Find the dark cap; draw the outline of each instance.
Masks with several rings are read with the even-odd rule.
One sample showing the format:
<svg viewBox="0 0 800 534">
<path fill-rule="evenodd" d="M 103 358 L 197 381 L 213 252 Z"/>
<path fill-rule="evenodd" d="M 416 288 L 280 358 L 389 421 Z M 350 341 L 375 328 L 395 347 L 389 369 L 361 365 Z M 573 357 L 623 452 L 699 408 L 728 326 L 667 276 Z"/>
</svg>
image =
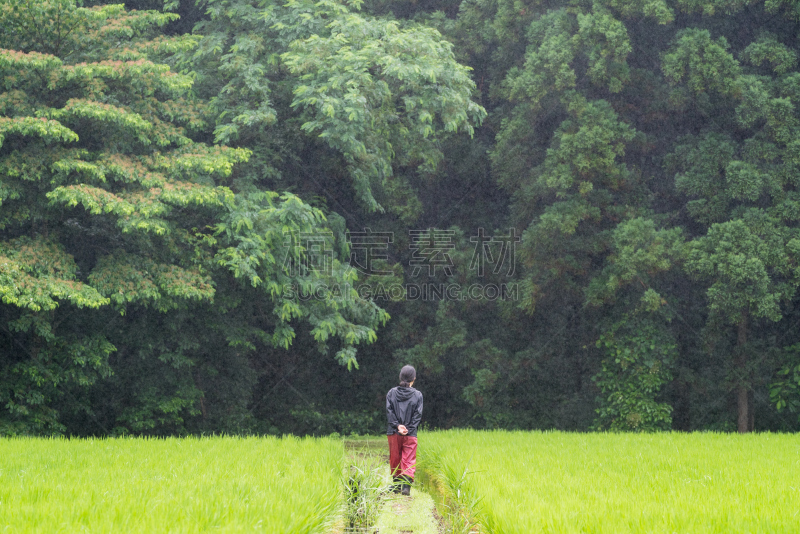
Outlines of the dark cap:
<svg viewBox="0 0 800 534">
<path fill-rule="evenodd" d="M 401 385 L 407 386 L 416 379 L 416 372 L 414 366 L 406 365 L 401 369 L 400 374 L 400 379 Z"/>
</svg>

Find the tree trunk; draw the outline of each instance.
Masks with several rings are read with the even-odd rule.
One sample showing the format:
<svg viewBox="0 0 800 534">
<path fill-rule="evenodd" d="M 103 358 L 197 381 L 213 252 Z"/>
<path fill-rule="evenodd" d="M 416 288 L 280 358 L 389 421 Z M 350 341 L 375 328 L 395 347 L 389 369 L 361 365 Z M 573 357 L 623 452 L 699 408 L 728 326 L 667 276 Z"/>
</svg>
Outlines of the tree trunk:
<svg viewBox="0 0 800 534">
<path fill-rule="evenodd" d="M 738 422 L 737 426 L 739 433 L 749 433 L 749 416 L 748 395 L 747 388 L 743 385 L 737 386 Z"/>
<path fill-rule="evenodd" d="M 748 433 L 750 429 L 750 407 L 748 389 L 744 381 L 744 377 L 746 370 L 746 360 L 745 345 L 747 341 L 747 311 L 745 310 L 738 325 L 737 348 L 736 364 L 738 384 L 736 388 L 737 396 L 738 417 L 737 426 L 739 433 Z"/>
</svg>

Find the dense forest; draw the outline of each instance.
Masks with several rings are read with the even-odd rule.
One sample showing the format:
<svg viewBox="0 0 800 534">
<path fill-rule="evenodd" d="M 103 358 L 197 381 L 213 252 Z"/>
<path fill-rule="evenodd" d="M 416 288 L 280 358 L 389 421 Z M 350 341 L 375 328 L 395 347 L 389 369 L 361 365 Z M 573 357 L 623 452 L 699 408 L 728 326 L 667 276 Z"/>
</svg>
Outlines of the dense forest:
<svg viewBox="0 0 800 534">
<path fill-rule="evenodd" d="M 135 0 L 116 5 L 74 0 L 0 0 L 0 434 L 85 435 L 239 433 L 280 434 L 381 433 L 385 398 L 403 364 L 414 364 L 425 400 L 424 426 L 522 429 L 799 431 L 800 425 L 800 175 L 800 3 L 778 0 L 365 0 Z"/>
</svg>

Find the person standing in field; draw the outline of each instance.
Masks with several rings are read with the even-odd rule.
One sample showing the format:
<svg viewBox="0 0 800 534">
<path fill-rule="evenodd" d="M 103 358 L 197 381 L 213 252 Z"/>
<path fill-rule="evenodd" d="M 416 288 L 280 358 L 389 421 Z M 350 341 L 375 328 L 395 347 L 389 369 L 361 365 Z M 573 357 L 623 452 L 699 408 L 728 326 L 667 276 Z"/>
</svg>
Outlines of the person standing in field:
<svg viewBox="0 0 800 534">
<path fill-rule="evenodd" d="M 392 490 L 397 493 L 410 496 L 410 487 L 414 479 L 416 463 L 417 439 L 417 430 L 421 421 L 423 405 L 423 394 L 412 387 L 417 376 L 414 367 L 407 365 L 400 370 L 400 386 L 391 389 L 386 395 L 386 404 L 388 423 L 387 431 L 390 455 L 390 468 L 393 480 Z"/>
</svg>

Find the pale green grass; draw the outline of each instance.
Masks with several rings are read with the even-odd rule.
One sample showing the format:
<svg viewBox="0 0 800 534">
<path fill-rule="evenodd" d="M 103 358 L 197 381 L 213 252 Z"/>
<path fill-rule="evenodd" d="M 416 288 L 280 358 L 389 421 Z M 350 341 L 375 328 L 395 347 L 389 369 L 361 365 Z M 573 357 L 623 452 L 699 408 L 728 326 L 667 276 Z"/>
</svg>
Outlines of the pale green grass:
<svg viewBox="0 0 800 534">
<path fill-rule="evenodd" d="M 394 495 L 386 497 L 383 509 L 377 523 L 376 527 L 381 534 L 397 534 L 405 532 L 412 532 L 416 534 L 437 534 L 438 526 L 433 516 L 434 504 L 433 500 L 429 494 L 418 490 L 414 487 L 410 497 Z"/>
<path fill-rule="evenodd" d="M 61 440 L 15 438 L 0 440 L 0 531 L 7 532 L 238 532 L 302 533 L 322 532 L 341 501 L 340 480 L 343 450 L 341 440 L 284 438 L 226 438 Z"/>
<path fill-rule="evenodd" d="M 431 469 L 460 473 L 469 468 L 465 490 L 481 500 L 477 508 L 483 521 L 482 531 L 505 534 L 546 532 L 559 533 L 779 533 L 800 532 L 800 436 L 773 434 L 585 434 L 550 432 L 507 432 L 449 431 L 420 434 L 420 459 Z"/>
</svg>

